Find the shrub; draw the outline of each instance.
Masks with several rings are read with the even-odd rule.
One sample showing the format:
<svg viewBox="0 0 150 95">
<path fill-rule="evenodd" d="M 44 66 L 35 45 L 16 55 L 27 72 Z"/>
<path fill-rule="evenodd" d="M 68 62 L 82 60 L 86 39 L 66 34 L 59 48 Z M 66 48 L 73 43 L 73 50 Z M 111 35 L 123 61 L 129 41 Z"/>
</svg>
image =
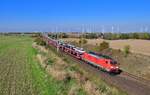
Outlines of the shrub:
<svg viewBox="0 0 150 95">
<path fill-rule="evenodd" d="M 53 60 L 49 59 L 48 58 L 46 63 L 47 65 L 51 65 L 55 62 Z"/>
<path fill-rule="evenodd" d="M 127 56 L 130 52 L 130 46 L 128 45 L 127 44 L 124 48 L 125 57 L 127 57 Z"/>
<path fill-rule="evenodd" d="M 35 42 L 39 45 L 45 46 L 46 44 L 46 42 L 42 40 L 42 38 L 41 37 L 37 37 L 35 40 Z"/>
<path fill-rule="evenodd" d="M 100 43 L 100 51 L 105 50 L 103 49 L 108 49 L 109 47 L 109 43 L 105 41 L 102 41 L 104 42 Z"/>
<path fill-rule="evenodd" d="M 83 38 L 82 40 L 82 37 L 79 41 L 79 44 L 86 44 L 88 41 L 87 40 Z"/>
<path fill-rule="evenodd" d="M 89 39 L 93 39 L 98 38 L 98 34 L 96 33 L 87 33 L 83 36 L 85 36 L 85 38 Z"/>
</svg>

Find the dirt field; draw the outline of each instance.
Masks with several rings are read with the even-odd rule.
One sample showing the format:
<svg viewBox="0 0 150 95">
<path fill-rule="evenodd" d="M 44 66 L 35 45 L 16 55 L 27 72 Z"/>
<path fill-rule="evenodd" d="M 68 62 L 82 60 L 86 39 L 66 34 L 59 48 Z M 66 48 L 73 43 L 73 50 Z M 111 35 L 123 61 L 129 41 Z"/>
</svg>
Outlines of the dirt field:
<svg viewBox="0 0 150 95">
<path fill-rule="evenodd" d="M 104 40 L 108 42 L 110 43 L 110 47 L 116 49 L 121 49 L 121 50 L 125 47 L 123 46 L 130 45 L 132 53 L 133 52 L 138 53 L 146 55 L 150 55 L 150 41 L 146 40 L 138 40 L 130 39 L 128 40 Z M 95 45 L 101 43 L 103 41 L 105 41 L 102 39 L 88 39 L 88 43 L 86 44 L 90 44 Z M 69 41 L 77 41 L 80 39 L 69 38 L 68 39 L 64 39 L 62 40 Z"/>
</svg>

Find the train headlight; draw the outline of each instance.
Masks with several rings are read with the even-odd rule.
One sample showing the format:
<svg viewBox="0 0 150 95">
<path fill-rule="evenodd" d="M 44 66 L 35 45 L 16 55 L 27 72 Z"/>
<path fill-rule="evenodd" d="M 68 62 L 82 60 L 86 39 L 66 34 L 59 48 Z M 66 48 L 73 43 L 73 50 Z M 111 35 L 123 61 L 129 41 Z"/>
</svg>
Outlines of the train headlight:
<svg viewBox="0 0 150 95">
<path fill-rule="evenodd" d="M 112 69 L 115 67 L 111 66 L 111 70 Z"/>
<path fill-rule="evenodd" d="M 116 68 L 118 69 L 120 67 L 117 66 Z"/>
</svg>

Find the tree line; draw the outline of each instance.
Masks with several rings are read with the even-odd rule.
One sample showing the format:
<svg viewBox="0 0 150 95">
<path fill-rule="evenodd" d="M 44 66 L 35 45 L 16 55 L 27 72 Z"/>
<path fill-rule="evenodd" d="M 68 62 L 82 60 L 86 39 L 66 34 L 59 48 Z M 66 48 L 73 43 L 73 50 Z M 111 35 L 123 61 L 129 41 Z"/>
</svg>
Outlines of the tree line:
<svg viewBox="0 0 150 95">
<path fill-rule="evenodd" d="M 139 39 L 150 40 L 150 33 L 145 32 L 141 33 L 134 32 L 136 33 L 105 33 L 103 34 L 103 38 L 108 40 L 112 40 L 125 39 Z"/>
<path fill-rule="evenodd" d="M 140 33 L 136 32 L 132 33 L 85 33 L 79 37 L 82 37 L 88 39 L 94 39 L 101 38 L 109 40 L 113 40 L 126 39 L 139 39 L 150 40 L 150 33 L 146 32 L 141 33 L 140 31 Z"/>
<path fill-rule="evenodd" d="M 57 33 L 49 34 L 49 36 L 53 38 L 58 38 L 56 37 L 61 38 L 80 38 L 91 39 L 104 38 L 102 39 L 112 40 L 127 39 L 137 39 L 150 40 L 150 33 L 146 32 L 140 33 L 142 32 L 138 33 L 140 32 L 136 32 L 132 33 L 87 33 L 79 34 L 81 35 L 77 37 L 78 34 L 74 35 L 75 36 L 71 35 L 71 36 L 67 33 Z"/>
</svg>

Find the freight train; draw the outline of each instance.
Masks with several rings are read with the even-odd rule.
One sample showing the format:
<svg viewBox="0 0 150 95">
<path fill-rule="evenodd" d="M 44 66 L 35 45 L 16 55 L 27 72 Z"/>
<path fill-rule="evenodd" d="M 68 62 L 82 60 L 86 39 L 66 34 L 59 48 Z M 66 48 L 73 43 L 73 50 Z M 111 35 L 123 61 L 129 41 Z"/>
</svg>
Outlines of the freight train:
<svg viewBox="0 0 150 95">
<path fill-rule="evenodd" d="M 62 41 L 53 39 L 49 37 L 46 35 L 42 35 L 43 40 L 47 43 L 46 44 L 53 46 L 58 49 L 74 57 L 79 60 L 81 60 L 87 63 L 97 67 L 101 69 L 110 73 L 118 73 L 119 71 L 118 63 L 113 59 L 109 56 L 103 54 L 92 52 L 86 52 L 83 48 L 77 47 L 73 45 L 66 43 Z"/>
</svg>

